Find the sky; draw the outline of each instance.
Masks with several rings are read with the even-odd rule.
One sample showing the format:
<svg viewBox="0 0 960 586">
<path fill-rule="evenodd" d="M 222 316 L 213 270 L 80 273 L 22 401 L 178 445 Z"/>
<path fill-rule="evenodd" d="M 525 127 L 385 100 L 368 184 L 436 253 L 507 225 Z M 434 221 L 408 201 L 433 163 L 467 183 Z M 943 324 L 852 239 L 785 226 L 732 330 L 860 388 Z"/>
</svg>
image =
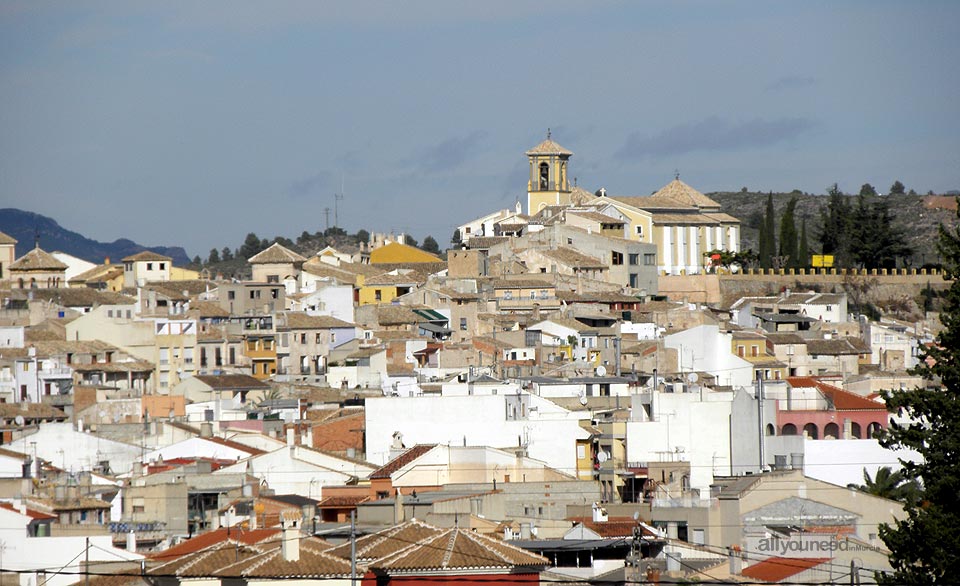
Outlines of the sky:
<svg viewBox="0 0 960 586">
<path fill-rule="evenodd" d="M 444 247 L 458 224 L 526 199 L 526 151 L 551 133 L 554 140 L 574 152 L 569 172 L 583 188 L 623 195 L 647 195 L 670 181 L 675 173 L 702 192 L 748 189 L 823 193 L 834 181 L 851 193 L 867 181 L 884 193 L 896 179 L 921 193 L 960 188 L 960 2 L 826 2 L 606 1 L 366 2 L 359 1 L 171 2 L 3 0 L 0 4 L 0 205 L 49 215 L 65 227 L 105 242 L 126 236 L 144 245 L 180 245 L 204 258 L 212 247 L 239 246 L 250 231 L 263 238 L 313 232 L 337 223 L 346 230 L 431 235 Z"/>
</svg>

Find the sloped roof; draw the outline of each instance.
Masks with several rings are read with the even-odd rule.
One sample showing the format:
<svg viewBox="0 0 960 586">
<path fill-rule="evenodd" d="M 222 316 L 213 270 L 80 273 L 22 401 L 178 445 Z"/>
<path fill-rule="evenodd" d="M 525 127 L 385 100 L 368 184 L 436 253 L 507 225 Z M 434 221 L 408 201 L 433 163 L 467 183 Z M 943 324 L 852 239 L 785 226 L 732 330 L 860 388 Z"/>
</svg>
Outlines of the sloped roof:
<svg viewBox="0 0 960 586">
<path fill-rule="evenodd" d="M 525 155 L 551 154 L 571 156 L 573 153 L 552 140 L 549 133 L 546 139 L 530 149 L 526 151 Z"/>
<path fill-rule="evenodd" d="M 595 211 L 587 210 L 577 210 L 568 212 L 568 215 L 573 215 L 601 223 L 615 224 L 619 224 L 621 225 L 626 224 L 626 221 Z"/>
<path fill-rule="evenodd" d="M 684 182 L 676 178 L 651 196 L 652 199 L 663 200 L 672 200 L 688 206 L 716 208 L 720 208 L 720 204 L 710 199 L 700 192 Z"/>
<path fill-rule="evenodd" d="M 440 533 L 441 529 L 414 519 L 373 534 L 367 535 L 356 539 L 356 559 L 365 561 L 378 560 L 419 543 Z M 328 553 L 349 560 L 351 553 L 351 546 L 348 542 L 328 550 Z"/>
<path fill-rule="evenodd" d="M 886 406 L 846 390 L 823 382 L 813 377 L 788 377 L 787 382 L 794 388 L 815 388 L 826 396 L 832 403 L 835 410 L 886 410 Z"/>
<path fill-rule="evenodd" d="M 808 354 L 815 355 L 852 355 L 864 354 L 870 352 L 870 348 L 859 338 L 855 338 L 845 337 L 826 340 L 807 340 L 807 347 Z"/>
<path fill-rule="evenodd" d="M 585 269 L 601 269 L 608 268 L 607 265 L 597 258 L 587 255 L 570 248 L 558 248 L 556 249 L 545 249 L 537 251 L 544 256 L 563 264 L 574 268 Z"/>
<path fill-rule="evenodd" d="M 208 546 L 198 551 L 189 552 L 149 570 L 147 574 L 153 574 L 166 576 L 173 575 L 180 577 L 192 577 L 197 578 L 206 577 L 226 567 L 241 561 L 245 561 L 272 549 L 277 549 L 276 544 L 264 543 L 252 544 L 241 541 L 235 538 L 230 538 Z M 231 528 L 234 536 L 241 534 L 242 530 L 238 528 Z"/>
<path fill-rule="evenodd" d="M 434 448 L 437 444 L 420 444 L 410 448 L 395 458 L 371 473 L 368 478 L 371 479 L 379 479 L 390 478 L 393 473 L 425 454 Z"/>
<path fill-rule="evenodd" d="M 285 318 L 286 324 L 276 326 L 278 330 L 313 329 L 348 328 L 355 327 L 354 324 L 329 316 L 317 316 L 311 315 L 301 312 L 286 312 L 282 314 Z"/>
<path fill-rule="evenodd" d="M 136 299 L 119 293 L 97 290 L 85 287 L 73 287 L 69 288 L 47 289 L 38 289 L 33 291 L 33 299 L 41 299 L 55 303 L 64 307 L 91 307 L 99 305 L 132 305 L 136 303 Z"/>
<path fill-rule="evenodd" d="M 126 257 L 122 259 L 122 262 L 154 261 L 172 261 L 172 257 L 162 255 L 148 250 L 145 250 L 138 253 Z"/>
<path fill-rule="evenodd" d="M 66 264 L 58 260 L 50 254 L 38 247 L 35 247 L 7 267 L 12 271 L 32 271 L 39 270 L 62 271 L 68 268 Z"/>
<path fill-rule="evenodd" d="M 826 558 L 794 558 L 772 557 L 759 562 L 748 567 L 741 572 L 742 576 L 767 582 L 779 582 L 824 563 L 830 560 Z"/>
<path fill-rule="evenodd" d="M 7 244 L 16 244 L 18 241 L 14 238 L 0 231 L 0 245 Z"/>
<path fill-rule="evenodd" d="M 543 569 L 550 562 L 545 558 L 504 542 L 458 527 L 453 527 L 431 537 L 422 540 L 410 547 L 371 564 L 374 569 L 407 571 L 414 570 L 445 570 L 491 568 L 511 570 L 517 568 Z"/>
<path fill-rule="evenodd" d="M 196 375 L 194 378 L 206 384 L 215 390 L 247 390 L 264 389 L 269 388 L 269 385 L 251 376 L 244 374 L 228 374 L 226 375 Z"/>
<path fill-rule="evenodd" d="M 349 561 L 325 552 L 326 547 L 309 538 L 300 540 L 298 561 L 284 561 L 281 547 L 276 547 L 271 550 L 227 566 L 212 573 L 219 577 L 267 578 L 269 579 L 284 578 L 347 576 L 351 574 L 351 565 Z"/>
<path fill-rule="evenodd" d="M 276 537 L 280 532 L 280 528 L 266 528 L 250 530 L 245 530 L 237 528 L 223 528 L 201 534 L 177 545 L 162 551 L 148 554 L 151 559 L 158 560 L 169 560 L 200 551 L 216 544 L 229 540 L 248 545 L 254 544 Z"/>
<path fill-rule="evenodd" d="M 291 263 L 304 263 L 308 259 L 276 242 L 270 246 L 247 260 L 251 264 Z"/>
</svg>

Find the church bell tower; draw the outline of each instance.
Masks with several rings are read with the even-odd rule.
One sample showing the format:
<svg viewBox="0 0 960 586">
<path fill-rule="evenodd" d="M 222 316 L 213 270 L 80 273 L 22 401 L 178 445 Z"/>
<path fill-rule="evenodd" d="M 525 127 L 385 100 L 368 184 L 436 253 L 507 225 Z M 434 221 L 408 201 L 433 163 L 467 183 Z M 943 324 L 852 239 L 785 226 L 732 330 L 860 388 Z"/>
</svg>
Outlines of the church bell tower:
<svg viewBox="0 0 960 586">
<path fill-rule="evenodd" d="M 571 192 L 568 179 L 568 166 L 569 158 L 573 153 L 551 140 L 551 134 L 548 128 L 547 139 L 526 152 L 529 163 L 528 201 L 527 212 L 532 216 L 545 207 L 557 205 L 567 206 L 571 204 Z"/>
</svg>

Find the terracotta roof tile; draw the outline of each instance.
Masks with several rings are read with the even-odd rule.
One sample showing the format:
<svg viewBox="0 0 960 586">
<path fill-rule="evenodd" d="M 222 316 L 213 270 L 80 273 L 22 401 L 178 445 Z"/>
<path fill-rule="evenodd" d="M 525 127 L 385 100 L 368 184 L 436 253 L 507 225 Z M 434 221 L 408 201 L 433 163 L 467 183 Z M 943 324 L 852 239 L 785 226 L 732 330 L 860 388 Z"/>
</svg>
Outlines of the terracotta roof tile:
<svg viewBox="0 0 960 586">
<path fill-rule="evenodd" d="M 767 582 L 778 582 L 829 561 L 825 558 L 790 558 L 772 557 L 764 560 L 748 567 L 741 572 L 742 576 Z"/>
<path fill-rule="evenodd" d="M 250 545 L 275 537 L 280 533 L 280 529 L 272 528 L 249 530 L 244 530 L 236 528 L 223 528 L 201 534 L 177 545 L 160 552 L 148 554 L 153 560 L 170 560 L 185 555 L 197 552 L 212 546 L 229 540 L 243 544 Z"/>
<path fill-rule="evenodd" d="M 159 261 L 172 261 L 172 257 L 167 256 L 147 250 L 125 257 L 121 262 Z"/>
<path fill-rule="evenodd" d="M 408 548 L 426 539 L 432 538 L 442 532 L 441 529 L 416 520 L 412 520 L 373 534 L 364 536 L 356 540 L 356 558 L 365 562 L 378 560 Z M 349 560 L 351 553 L 351 547 L 349 542 L 328 550 L 328 553 Z"/>
<path fill-rule="evenodd" d="M 301 312 L 291 312 L 280 313 L 281 318 L 277 326 L 277 330 L 312 329 L 351 328 L 356 326 L 352 324 L 331 316 L 317 316 L 311 315 Z M 286 323 L 282 323 L 284 319 Z"/>
<path fill-rule="evenodd" d="M 390 478 L 392 474 L 416 459 L 425 454 L 434 448 L 437 444 L 419 444 L 408 449 L 398 456 L 370 474 L 369 478 L 373 479 Z"/>
<path fill-rule="evenodd" d="M 327 548 L 309 539 L 301 539 L 298 561 L 287 561 L 283 559 L 282 549 L 278 547 L 225 567 L 212 573 L 219 577 L 270 578 L 274 579 L 279 578 L 347 576 L 351 573 L 351 565 L 349 561 L 325 552 Z"/>
<path fill-rule="evenodd" d="M 58 260 L 50 254 L 38 247 L 36 247 L 9 265 L 8 269 L 12 271 L 30 271 L 39 270 L 62 271 L 68 269 L 67 265 Z"/>
<path fill-rule="evenodd" d="M 299 254 L 285 247 L 278 243 L 275 243 L 247 260 L 251 264 L 304 263 L 308 260 Z"/>
<path fill-rule="evenodd" d="M 552 140 L 548 134 L 548 138 L 537 145 L 526 151 L 525 155 L 550 154 L 566 155 L 568 156 L 573 155 L 573 153 Z"/>
<path fill-rule="evenodd" d="M 388 570 L 445 570 L 486 568 L 511 569 L 520 567 L 535 569 L 542 569 L 550 563 L 546 558 L 486 536 L 454 526 L 433 537 L 422 540 L 408 548 L 371 564 L 370 568 Z"/>
</svg>

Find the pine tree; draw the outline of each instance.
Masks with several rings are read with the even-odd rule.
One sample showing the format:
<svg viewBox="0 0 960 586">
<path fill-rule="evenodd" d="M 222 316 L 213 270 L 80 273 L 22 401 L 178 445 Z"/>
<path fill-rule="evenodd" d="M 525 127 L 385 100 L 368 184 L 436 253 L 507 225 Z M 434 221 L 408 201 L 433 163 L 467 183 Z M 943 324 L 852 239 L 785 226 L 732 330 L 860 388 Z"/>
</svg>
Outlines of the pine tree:
<svg viewBox="0 0 960 586">
<path fill-rule="evenodd" d="M 786 257 L 787 267 L 799 267 L 798 252 L 797 248 L 798 240 L 794 216 L 797 198 L 793 196 L 789 201 L 785 209 L 781 218 L 780 229 L 780 239 L 779 256 Z"/>
<path fill-rule="evenodd" d="M 877 196 L 876 190 L 870 183 L 866 183 L 862 185 L 859 193 L 860 195 L 869 196 Z"/>
<path fill-rule="evenodd" d="M 903 423 L 893 422 L 880 440 L 883 447 L 912 449 L 920 454 L 920 461 L 901 461 L 903 478 L 920 481 L 921 487 L 918 502 L 906 504 L 906 518 L 880 527 L 879 535 L 891 552 L 892 574 L 877 574 L 878 581 L 885 585 L 944 584 L 954 582 L 960 574 L 960 508 L 957 496 L 960 491 L 960 224 L 947 229 L 941 225 L 938 249 L 943 259 L 944 277 L 952 283 L 944 295 L 940 318 L 943 327 L 933 344 L 929 346 L 914 372 L 929 381 L 940 381 L 940 388 L 922 388 L 884 392 L 889 411 L 906 416 Z"/>
<path fill-rule="evenodd" d="M 776 242 L 776 230 L 775 225 L 776 221 L 773 200 L 772 192 L 769 192 L 765 213 L 765 218 L 767 242 L 767 246 L 769 254 L 768 261 L 768 266 L 772 266 L 772 258 L 776 253 L 777 249 Z"/>
<path fill-rule="evenodd" d="M 441 251 L 437 242 L 431 235 L 425 237 L 421 246 L 421 249 L 425 251 L 435 255 L 440 255 Z"/>
<path fill-rule="evenodd" d="M 889 193 L 891 195 L 905 195 L 905 186 L 898 179 L 891 185 Z"/>
<path fill-rule="evenodd" d="M 234 254 L 232 250 L 228 247 L 224 247 L 220 256 L 223 262 L 234 260 Z"/>
<path fill-rule="evenodd" d="M 214 248 L 210 251 L 207 262 L 209 264 L 215 264 L 221 261 L 219 252 L 216 248 Z"/>
</svg>

